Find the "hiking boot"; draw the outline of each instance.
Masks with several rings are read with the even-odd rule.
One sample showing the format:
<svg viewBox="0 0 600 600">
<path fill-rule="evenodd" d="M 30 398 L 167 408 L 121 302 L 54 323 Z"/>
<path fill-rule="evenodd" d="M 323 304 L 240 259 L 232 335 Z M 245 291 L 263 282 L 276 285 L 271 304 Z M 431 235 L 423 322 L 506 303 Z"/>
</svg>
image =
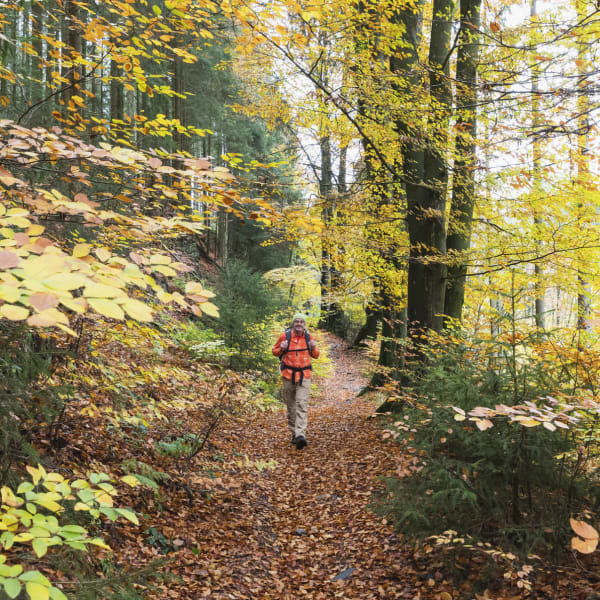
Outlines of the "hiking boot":
<svg viewBox="0 0 600 600">
<path fill-rule="evenodd" d="M 295 435 L 292 435 L 291 442 L 292 444 L 296 444 L 297 438 Z"/>
<path fill-rule="evenodd" d="M 307 442 L 304 436 L 297 436 L 296 439 L 295 443 L 296 447 L 297 450 L 301 450 L 307 446 Z"/>
</svg>

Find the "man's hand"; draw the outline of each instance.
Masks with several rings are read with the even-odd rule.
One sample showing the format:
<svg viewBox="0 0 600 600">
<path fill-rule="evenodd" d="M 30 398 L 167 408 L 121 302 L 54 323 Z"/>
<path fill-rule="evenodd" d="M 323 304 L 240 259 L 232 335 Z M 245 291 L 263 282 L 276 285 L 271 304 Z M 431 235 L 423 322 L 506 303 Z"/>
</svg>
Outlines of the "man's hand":
<svg viewBox="0 0 600 600">
<path fill-rule="evenodd" d="M 311 350 L 315 349 L 316 347 L 316 342 L 313 340 L 312 340 L 309 342 L 309 346 Z"/>
<path fill-rule="evenodd" d="M 288 346 L 288 344 L 287 340 L 285 340 L 280 343 L 280 349 L 283 351 L 287 350 Z"/>
</svg>

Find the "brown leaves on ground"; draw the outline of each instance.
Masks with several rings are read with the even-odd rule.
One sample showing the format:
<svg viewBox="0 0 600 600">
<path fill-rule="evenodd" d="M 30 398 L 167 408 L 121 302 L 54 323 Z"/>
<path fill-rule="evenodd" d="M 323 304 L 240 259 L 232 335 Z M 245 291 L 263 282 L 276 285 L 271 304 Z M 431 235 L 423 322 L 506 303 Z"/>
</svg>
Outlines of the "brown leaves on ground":
<svg viewBox="0 0 600 600">
<path fill-rule="evenodd" d="M 367 360 L 362 355 L 345 350 L 340 340 L 330 336 L 327 341 L 336 369 L 334 377 L 314 381 L 309 415 L 308 448 L 298 452 L 290 442 L 284 410 L 232 415 L 221 421 L 203 451 L 186 462 L 158 453 L 159 444 L 185 431 L 199 431 L 207 426 L 206 399 L 218 396 L 219 378 L 200 366 L 187 371 L 178 354 L 162 353 L 162 378 L 153 382 L 153 396 L 176 394 L 170 425 L 154 426 L 143 443 L 125 426 L 124 435 L 115 435 L 111 427 L 93 428 L 89 419 L 79 420 L 80 429 L 72 432 L 74 442 L 62 451 L 61 459 L 75 461 L 82 458 L 92 467 L 118 472 L 125 460 L 134 460 L 166 475 L 157 491 L 144 486 L 122 491 L 120 505 L 130 505 L 140 514 L 140 527 L 119 523 L 106 527 L 103 535 L 115 551 L 114 562 L 127 568 L 143 567 L 166 554 L 169 561 L 155 582 L 157 589 L 144 591 L 144 597 L 158 599 L 318 600 L 340 598 L 349 600 L 402 599 L 455 600 L 469 598 L 492 600 L 563 597 L 542 573 L 532 591 L 505 590 L 500 569 L 498 589 L 480 592 L 483 561 L 473 559 L 466 573 L 464 565 L 455 564 L 464 573 L 462 582 L 452 581 L 448 557 L 431 544 L 418 549 L 394 531 L 392 525 L 369 509 L 374 493 L 384 489 L 380 477 L 394 474 L 403 460 L 401 446 L 384 439 L 383 431 L 371 416 L 377 404 L 356 396 L 366 381 Z M 151 367 L 139 344 L 132 346 L 138 357 L 137 374 Z M 123 366 L 128 360 L 124 335 L 120 345 L 112 345 L 113 356 L 120 355 Z M 169 397 L 156 402 L 165 415 Z M 142 395 L 144 382 L 140 379 L 138 393 Z M 182 385 L 172 380 L 181 376 Z M 190 400 L 197 394 L 197 406 Z M 105 381 L 105 394 L 111 387 Z"/>
</svg>

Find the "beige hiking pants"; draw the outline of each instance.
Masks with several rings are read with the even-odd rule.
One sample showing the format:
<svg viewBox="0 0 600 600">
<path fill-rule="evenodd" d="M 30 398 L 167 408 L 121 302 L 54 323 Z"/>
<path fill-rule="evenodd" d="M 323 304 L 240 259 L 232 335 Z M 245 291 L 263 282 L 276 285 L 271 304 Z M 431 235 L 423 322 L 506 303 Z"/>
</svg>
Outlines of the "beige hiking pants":
<svg viewBox="0 0 600 600">
<path fill-rule="evenodd" d="M 293 383 L 287 378 L 283 378 L 283 395 L 284 401 L 287 407 L 287 418 L 289 428 L 293 436 L 305 436 L 307 424 L 307 416 L 311 382 L 311 378 L 304 378 L 301 384 L 297 383 Z"/>
</svg>

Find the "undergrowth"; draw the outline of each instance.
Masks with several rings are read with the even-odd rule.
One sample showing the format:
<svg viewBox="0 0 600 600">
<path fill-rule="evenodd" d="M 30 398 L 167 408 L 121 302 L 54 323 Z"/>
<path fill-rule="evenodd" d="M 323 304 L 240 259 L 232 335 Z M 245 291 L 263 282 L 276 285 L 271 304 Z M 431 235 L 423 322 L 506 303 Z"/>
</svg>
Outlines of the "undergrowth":
<svg viewBox="0 0 600 600">
<path fill-rule="evenodd" d="M 395 476 L 386 479 L 386 492 L 377 502 L 378 511 L 392 516 L 397 528 L 419 539 L 435 536 L 447 545 L 448 537 L 468 539 L 473 548 L 481 541 L 525 559 L 535 554 L 557 561 L 564 557 L 572 534 L 568 518 L 583 515 L 589 520 L 600 501 L 600 474 L 596 459 L 599 449 L 597 437 L 589 434 L 598 415 L 584 411 L 585 398 L 593 397 L 596 388 L 592 378 L 575 377 L 573 360 L 551 336 L 531 337 L 508 335 L 491 339 L 469 339 L 464 335 L 430 337 L 426 365 L 413 380 L 413 386 L 398 393 L 403 410 L 392 418 L 386 435 L 406 445 L 407 457 Z M 578 418 L 567 423 L 560 417 L 544 423 L 539 410 L 559 411 L 566 403 L 581 402 Z M 487 419 L 465 418 L 477 407 L 500 408 L 508 415 Z"/>
</svg>

